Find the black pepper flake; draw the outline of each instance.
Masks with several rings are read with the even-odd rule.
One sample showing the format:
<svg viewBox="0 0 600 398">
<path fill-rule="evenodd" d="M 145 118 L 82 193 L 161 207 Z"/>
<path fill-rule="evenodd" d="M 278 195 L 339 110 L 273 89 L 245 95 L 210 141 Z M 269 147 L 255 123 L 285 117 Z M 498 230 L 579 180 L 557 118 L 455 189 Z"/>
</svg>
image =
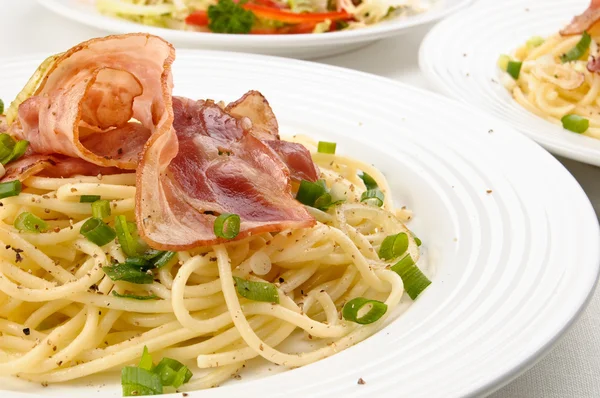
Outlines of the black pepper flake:
<svg viewBox="0 0 600 398">
<path fill-rule="evenodd" d="M 23 331 L 23 333 L 27 336 L 31 335 L 30 334 L 30 328 L 24 328 Z"/>
<path fill-rule="evenodd" d="M 5 249 L 7 249 L 7 250 L 11 248 L 11 245 L 7 245 L 6 244 Z"/>
<path fill-rule="evenodd" d="M 211 262 L 216 261 L 217 261 L 217 257 L 210 257 L 209 259 Z"/>
<path fill-rule="evenodd" d="M 491 194 L 493 191 L 489 189 L 485 192 L 488 194 Z"/>
<path fill-rule="evenodd" d="M 189 394 L 184 392 L 183 394 L 182 392 L 182 396 L 184 397 L 187 397 Z"/>
<path fill-rule="evenodd" d="M 21 249 L 12 247 L 11 249 L 15 252 L 15 262 L 21 262 L 23 259 L 23 257 L 19 254 L 23 252 L 23 250 Z"/>
<path fill-rule="evenodd" d="M 279 281 L 280 283 L 284 283 L 284 278 L 280 277 L 279 277 Z"/>
<path fill-rule="evenodd" d="M 123 152 L 123 149 L 121 148 L 119 148 L 117 152 L 120 156 Z"/>
<path fill-rule="evenodd" d="M 357 384 L 362 385 L 366 384 L 366 382 L 361 378 L 359 378 Z"/>
</svg>

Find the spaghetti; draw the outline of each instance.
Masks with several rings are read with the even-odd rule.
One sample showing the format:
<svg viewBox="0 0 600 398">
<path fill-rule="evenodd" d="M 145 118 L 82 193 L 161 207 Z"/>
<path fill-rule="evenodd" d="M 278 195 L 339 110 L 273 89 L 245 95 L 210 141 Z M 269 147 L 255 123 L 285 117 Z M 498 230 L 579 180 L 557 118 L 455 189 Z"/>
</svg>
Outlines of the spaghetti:
<svg viewBox="0 0 600 398">
<path fill-rule="evenodd" d="M 515 51 L 511 56 L 502 55 L 498 63 L 504 74 L 503 83 L 516 101 L 529 111 L 555 124 L 561 125 L 567 130 L 600 139 L 600 78 L 597 60 L 599 53 L 598 43 L 600 36 L 593 26 L 596 21 L 598 7 L 600 2 L 594 0 L 588 10 L 560 32 L 547 38 L 533 37 Z"/>
<path fill-rule="evenodd" d="M 138 284 L 110 280 L 101 267 L 127 260 L 117 240 L 101 248 L 83 238 L 78 231 L 92 212 L 90 203 L 77 203 L 80 195 L 97 195 L 110 200 L 112 214 L 107 222 L 112 225 L 115 216 L 124 215 L 133 222 L 135 175 L 130 173 L 93 177 L 56 178 L 32 177 L 24 181 L 25 188 L 20 195 L 2 200 L 0 231 L 0 344 L 3 354 L 0 372 L 43 383 L 62 382 L 121 367 L 137 361 L 145 347 L 160 356 L 165 356 L 209 371 L 180 388 L 186 390 L 212 387 L 224 381 L 240 370 L 248 360 L 260 356 L 271 362 L 290 367 L 301 366 L 329 356 L 366 338 L 377 331 L 390 313 L 401 313 L 411 304 L 400 276 L 389 268 L 395 262 L 382 260 L 377 255 L 383 240 L 391 234 L 406 233 L 409 244 L 401 256 L 409 255 L 416 263 L 420 252 L 414 238 L 402 223 L 411 217 L 408 210 L 394 210 L 390 191 L 382 175 L 372 167 L 347 157 L 313 152 L 327 186 L 346 195 L 346 202 L 325 212 L 311 207 L 311 212 L 319 221 L 316 227 L 257 235 L 237 242 L 178 252 L 173 260 L 156 272 L 152 284 Z M 386 314 L 373 324 L 361 325 L 340 319 L 340 311 L 346 301 L 359 296 L 382 300 L 388 307 Z M 275 284 L 281 300 L 279 305 L 248 300 L 237 296 L 232 276 Z M 307 338 L 325 345 L 311 352 L 288 354 L 274 348 L 292 337 L 296 331 L 304 331 Z M 361 169 L 374 177 L 386 198 L 382 207 L 361 203 L 360 198 L 366 187 L 357 174 Z M 45 220 L 51 232 L 38 234 L 17 231 L 13 226 L 14 218 L 25 211 Z M 314 143 L 304 140 L 306 145 L 314 148 Z"/>
</svg>

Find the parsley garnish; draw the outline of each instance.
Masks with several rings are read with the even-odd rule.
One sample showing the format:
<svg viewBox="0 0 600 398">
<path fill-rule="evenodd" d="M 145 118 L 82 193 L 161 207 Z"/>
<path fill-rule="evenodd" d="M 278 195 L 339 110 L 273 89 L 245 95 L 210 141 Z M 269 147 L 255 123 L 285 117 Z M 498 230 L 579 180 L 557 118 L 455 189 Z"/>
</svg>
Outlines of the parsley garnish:
<svg viewBox="0 0 600 398">
<path fill-rule="evenodd" d="M 209 24 L 208 26 L 211 31 L 217 33 L 227 33 L 244 34 L 249 33 L 255 21 L 255 16 L 252 12 L 241 7 L 244 2 L 235 3 L 231 0 L 219 0 L 218 4 L 209 6 L 208 11 Z"/>
</svg>

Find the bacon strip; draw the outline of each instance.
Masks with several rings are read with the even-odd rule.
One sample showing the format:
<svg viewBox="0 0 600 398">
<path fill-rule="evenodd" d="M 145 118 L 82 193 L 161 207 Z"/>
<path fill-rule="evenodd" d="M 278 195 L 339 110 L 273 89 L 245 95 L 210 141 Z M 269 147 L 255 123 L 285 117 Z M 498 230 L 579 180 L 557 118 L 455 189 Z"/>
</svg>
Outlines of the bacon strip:
<svg viewBox="0 0 600 398">
<path fill-rule="evenodd" d="M 574 17 L 570 24 L 560 31 L 560 34 L 564 36 L 582 34 L 583 32 L 588 30 L 600 20 L 600 0 L 592 0 L 589 7 L 580 15 Z"/>
<path fill-rule="evenodd" d="M 306 180 L 315 182 L 319 176 L 318 170 L 312 159 L 310 153 L 303 145 L 286 141 L 281 141 L 278 132 L 278 123 L 274 113 L 265 97 L 259 91 L 250 91 L 238 100 L 228 105 L 225 110 L 233 116 L 239 119 L 248 118 L 251 122 L 250 133 L 268 145 L 280 156 L 282 161 L 286 164 L 290 171 L 292 179 L 297 181 Z"/>
<path fill-rule="evenodd" d="M 240 232 L 236 240 L 258 233 L 278 231 L 289 228 L 301 228 L 313 226 L 316 221 L 291 194 L 291 184 L 288 170 L 276 153 L 243 127 L 244 122 L 230 115 L 211 101 L 194 101 L 183 98 L 173 98 L 173 113 L 169 115 L 173 123 L 173 129 L 153 135 L 147 143 L 137 173 L 136 217 L 140 234 L 152 247 L 164 250 L 184 250 L 194 247 L 214 244 L 226 241 L 214 235 L 213 226 L 217 215 L 225 212 L 238 214 L 241 219 Z"/>
<path fill-rule="evenodd" d="M 17 122 L 9 129 L 13 136 L 30 141 L 30 148 L 37 154 L 60 154 L 81 159 L 99 166 L 132 170 L 136 168 L 139 153 L 152 133 L 156 132 L 170 105 L 169 97 L 172 86 L 170 68 L 175 56 L 173 47 L 163 39 L 146 34 L 130 34 L 95 39 L 82 43 L 60 56 L 49 70 L 34 95 L 20 105 Z M 129 122 L 134 117 L 139 123 Z"/>
<path fill-rule="evenodd" d="M 122 173 L 122 170 L 114 167 L 106 167 L 98 166 L 80 159 L 56 155 L 43 155 L 36 154 L 26 156 L 16 161 L 9 163 L 5 168 L 5 174 L 0 181 L 4 182 L 15 180 L 24 180 L 31 176 L 38 175 L 57 178 L 64 177 L 70 177 L 76 175 L 96 175 L 100 174 L 105 175 Z"/>
</svg>

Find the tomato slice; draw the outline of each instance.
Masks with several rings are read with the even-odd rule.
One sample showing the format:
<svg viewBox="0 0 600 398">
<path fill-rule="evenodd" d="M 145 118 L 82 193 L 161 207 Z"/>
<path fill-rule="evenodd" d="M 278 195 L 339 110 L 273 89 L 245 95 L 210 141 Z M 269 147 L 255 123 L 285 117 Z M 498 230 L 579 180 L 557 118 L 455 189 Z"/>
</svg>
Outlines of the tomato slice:
<svg viewBox="0 0 600 398">
<path fill-rule="evenodd" d="M 321 13 L 294 13 L 257 4 L 245 3 L 242 7 L 253 12 L 258 18 L 273 20 L 286 23 L 296 24 L 312 22 L 317 23 L 322 22 L 328 19 L 333 21 L 338 20 L 351 19 L 353 16 L 345 11 Z"/>
<path fill-rule="evenodd" d="M 203 26 L 207 26 L 209 23 L 209 17 L 208 19 L 207 11 L 195 11 L 189 15 L 185 20 L 186 23 L 192 25 Z"/>
</svg>

